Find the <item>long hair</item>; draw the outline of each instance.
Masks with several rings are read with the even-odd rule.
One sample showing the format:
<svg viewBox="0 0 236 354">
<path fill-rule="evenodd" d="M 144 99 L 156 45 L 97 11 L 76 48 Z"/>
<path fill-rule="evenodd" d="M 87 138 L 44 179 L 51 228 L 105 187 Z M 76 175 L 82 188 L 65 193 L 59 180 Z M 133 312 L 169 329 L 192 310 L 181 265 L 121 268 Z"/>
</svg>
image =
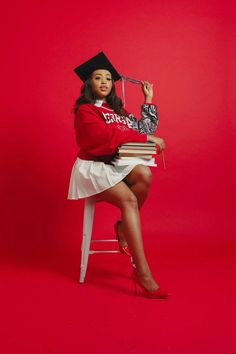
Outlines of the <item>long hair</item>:
<svg viewBox="0 0 236 354">
<path fill-rule="evenodd" d="M 89 79 L 85 81 L 81 89 L 81 93 L 80 97 L 76 100 L 74 108 L 74 110 L 75 117 L 77 112 L 80 105 L 86 103 L 95 103 L 96 99 L 97 99 L 92 90 L 91 81 L 90 77 Z M 106 101 L 109 106 L 119 115 L 126 115 L 126 114 L 123 108 L 123 104 L 122 101 L 116 94 L 115 86 L 113 80 L 111 92 L 109 94 L 106 98 Z"/>
</svg>

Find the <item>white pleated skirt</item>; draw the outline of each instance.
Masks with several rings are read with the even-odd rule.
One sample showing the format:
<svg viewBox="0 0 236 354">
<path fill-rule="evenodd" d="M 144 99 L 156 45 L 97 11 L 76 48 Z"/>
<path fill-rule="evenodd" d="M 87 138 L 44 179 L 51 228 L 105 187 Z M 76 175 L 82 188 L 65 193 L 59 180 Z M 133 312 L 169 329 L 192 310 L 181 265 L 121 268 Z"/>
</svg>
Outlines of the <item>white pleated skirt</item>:
<svg viewBox="0 0 236 354">
<path fill-rule="evenodd" d="M 114 186 L 125 178 L 137 164 L 136 165 L 116 166 L 97 161 L 84 160 L 77 158 L 73 166 L 71 173 L 68 194 L 68 199 L 72 200 L 77 199 L 85 198 L 102 192 Z"/>
</svg>

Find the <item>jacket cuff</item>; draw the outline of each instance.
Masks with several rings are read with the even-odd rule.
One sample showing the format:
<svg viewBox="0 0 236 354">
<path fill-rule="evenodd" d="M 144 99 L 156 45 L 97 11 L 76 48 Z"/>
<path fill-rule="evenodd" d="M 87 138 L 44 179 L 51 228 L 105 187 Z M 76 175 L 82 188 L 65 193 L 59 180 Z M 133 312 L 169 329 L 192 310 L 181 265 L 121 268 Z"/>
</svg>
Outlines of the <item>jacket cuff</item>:
<svg viewBox="0 0 236 354">
<path fill-rule="evenodd" d="M 140 106 L 147 105 L 152 105 L 156 107 L 158 106 L 154 103 L 144 103 Z"/>
</svg>

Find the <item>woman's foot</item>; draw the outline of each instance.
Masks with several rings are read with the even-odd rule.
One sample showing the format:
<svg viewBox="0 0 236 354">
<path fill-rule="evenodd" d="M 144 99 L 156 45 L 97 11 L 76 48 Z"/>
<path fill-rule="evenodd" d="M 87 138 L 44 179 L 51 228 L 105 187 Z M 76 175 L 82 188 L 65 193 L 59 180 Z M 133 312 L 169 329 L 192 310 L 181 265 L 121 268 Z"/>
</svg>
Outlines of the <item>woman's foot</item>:
<svg viewBox="0 0 236 354">
<path fill-rule="evenodd" d="M 158 289 L 159 287 L 158 285 L 155 281 L 151 274 L 138 274 L 137 270 L 135 273 L 136 274 L 136 278 L 138 279 L 140 283 L 147 291 L 152 292 Z"/>
<path fill-rule="evenodd" d="M 119 248 L 120 252 L 129 257 L 131 257 L 131 254 L 127 243 L 124 235 L 122 231 L 122 225 L 120 220 L 119 220 L 115 223 L 114 228 L 115 231 L 116 237 L 119 243 Z"/>
<path fill-rule="evenodd" d="M 137 285 L 141 288 L 145 296 L 150 298 L 161 299 L 166 299 L 168 298 L 168 294 L 160 288 L 153 278 L 151 274 L 139 274 L 135 271 L 134 270 L 131 277 L 134 283 L 135 289 L 135 290 L 136 295 L 138 293 L 137 289 Z"/>
</svg>

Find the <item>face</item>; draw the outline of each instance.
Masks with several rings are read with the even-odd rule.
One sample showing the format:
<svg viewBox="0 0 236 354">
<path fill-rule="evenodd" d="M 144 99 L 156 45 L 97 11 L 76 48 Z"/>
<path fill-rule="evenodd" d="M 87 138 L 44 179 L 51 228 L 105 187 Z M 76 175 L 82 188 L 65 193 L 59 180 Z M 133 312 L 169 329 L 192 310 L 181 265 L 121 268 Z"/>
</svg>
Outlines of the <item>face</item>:
<svg viewBox="0 0 236 354">
<path fill-rule="evenodd" d="M 112 79 L 111 73 L 108 71 L 104 69 L 98 69 L 93 72 L 91 78 L 91 84 L 92 90 L 95 95 L 98 99 L 102 99 L 105 100 L 105 99 L 110 93 L 112 89 L 113 84 Z"/>
</svg>

